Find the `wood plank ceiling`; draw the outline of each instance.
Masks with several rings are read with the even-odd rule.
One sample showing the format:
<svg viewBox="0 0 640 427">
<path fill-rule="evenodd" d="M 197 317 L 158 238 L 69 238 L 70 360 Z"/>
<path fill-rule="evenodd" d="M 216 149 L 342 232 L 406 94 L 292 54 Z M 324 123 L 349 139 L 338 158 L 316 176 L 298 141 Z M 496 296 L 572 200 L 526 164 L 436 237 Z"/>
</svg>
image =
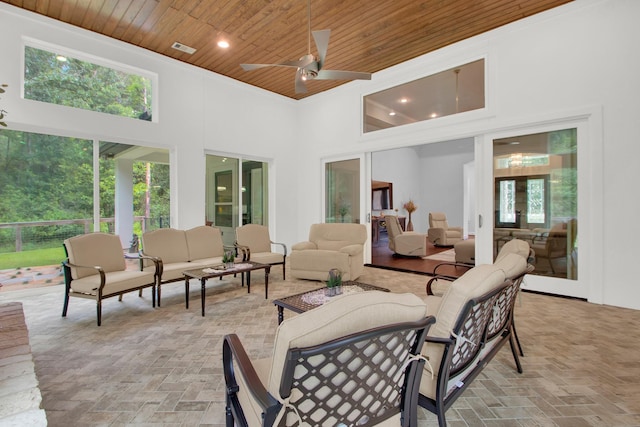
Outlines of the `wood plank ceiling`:
<svg viewBox="0 0 640 427">
<path fill-rule="evenodd" d="M 307 0 L 0 0 L 18 7 L 144 48 L 158 53 L 294 99 L 300 99 L 336 87 L 346 81 L 309 81 L 307 94 L 296 94 L 294 87 L 295 69 L 272 67 L 247 72 L 240 67 L 240 63 L 274 63 L 298 59 L 308 51 Z M 332 29 L 325 69 L 376 72 L 456 42 L 566 3 L 570 0 L 311 0 L 311 30 Z M 171 47 L 174 41 L 198 49 L 192 56 Z M 226 40 L 231 45 L 227 50 L 217 46 L 218 40 Z M 311 41 L 312 54 L 317 52 Z"/>
</svg>

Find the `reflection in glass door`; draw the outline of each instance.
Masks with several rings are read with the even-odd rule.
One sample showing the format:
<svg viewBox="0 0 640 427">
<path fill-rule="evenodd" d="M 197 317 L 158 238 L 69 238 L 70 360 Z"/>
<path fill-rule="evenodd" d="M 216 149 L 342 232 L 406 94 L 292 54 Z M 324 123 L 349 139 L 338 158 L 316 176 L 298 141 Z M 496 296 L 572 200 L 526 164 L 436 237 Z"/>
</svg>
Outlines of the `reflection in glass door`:
<svg viewBox="0 0 640 427">
<path fill-rule="evenodd" d="M 527 241 L 535 252 L 535 270 L 533 274 L 573 280 L 578 280 L 578 248 L 577 129 L 562 130 L 493 140 L 494 158 L 494 256 L 508 240 L 518 238 Z"/>
<path fill-rule="evenodd" d="M 343 223 L 360 223 L 360 159 L 350 159 L 325 163 L 325 222 L 330 223 L 342 222 Z"/>
</svg>

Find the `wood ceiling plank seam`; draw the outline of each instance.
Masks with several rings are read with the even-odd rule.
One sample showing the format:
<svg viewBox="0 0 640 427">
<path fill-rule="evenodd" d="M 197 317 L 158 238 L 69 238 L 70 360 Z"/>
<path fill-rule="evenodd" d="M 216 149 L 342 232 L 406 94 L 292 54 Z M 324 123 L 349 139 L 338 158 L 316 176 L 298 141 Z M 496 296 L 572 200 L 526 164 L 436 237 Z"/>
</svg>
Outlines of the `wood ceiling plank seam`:
<svg viewBox="0 0 640 427">
<path fill-rule="evenodd" d="M 90 3 L 83 1 L 79 1 L 74 8 L 71 18 L 67 22 L 73 25 L 84 28 L 82 24 L 85 16 Z"/>
<path fill-rule="evenodd" d="M 112 36 L 118 27 L 120 22 L 131 5 L 132 0 L 119 0 L 116 5 L 112 11 L 110 16 L 108 20 L 105 24 L 102 30 L 103 34 Z"/>
<path fill-rule="evenodd" d="M 134 44 L 142 46 L 141 42 L 157 24 L 160 19 L 169 8 L 170 0 L 162 0 L 158 1 L 154 0 L 149 0 L 143 9 L 146 14 L 143 21 L 129 39 Z M 147 7 L 145 7 L 151 3 L 151 7 L 147 8 Z"/>
<path fill-rule="evenodd" d="M 110 19 L 112 19 L 112 15 L 116 7 L 119 0 L 103 0 L 102 6 L 97 14 L 95 21 L 93 25 L 93 30 L 100 33 L 106 35 L 110 34 L 104 32 L 104 28 Z"/>
<path fill-rule="evenodd" d="M 23 3 L 23 7 L 27 8 L 27 9 L 35 12 L 35 11 L 37 4 L 37 0 L 24 0 Z"/>
<path fill-rule="evenodd" d="M 218 1 L 203 0 L 193 7 L 188 13 L 192 16 L 197 19 L 202 20 L 206 17 L 216 13 L 220 6 L 220 2 Z"/>
<path fill-rule="evenodd" d="M 34 11 L 39 14 L 47 16 L 54 17 L 54 16 L 51 9 L 50 11 L 50 0 L 41 0 L 36 2 Z"/>
<path fill-rule="evenodd" d="M 133 0 L 125 12 L 115 28 L 112 33 L 114 38 L 118 39 L 123 40 L 125 35 L 127 31 L 133 24 L 136 18 L 145 4 L 145 0 Z"/>
<path fill-rule="evenodd" d="M 68 1 L 62 2 L 60 14 L 57 19 L 67 23 L 71 23 L 72 15 L 73 17 L 73 12 L 76 7 L 77 0 L 66 0 Z"/>
<path fill-rule="evenodd" d="M 142 7 L 139 9 L 131 23 L 125 32 L 122 39 L 137 46 L 133 39 L 149 16 L 156 7 L 157 1 L 155 0 L 142 0 L 143 2 Z"/>
<path fill-rule="evenodd" d="M 81 24 L 82 27 L 87 29 L 94 32 L 93 26 L 96 20 L 96 17 L 101 7 L 102 0 L 90 0 Z"/>
<path fill-rule="evenodd" d="M 180 28 L 184 20 L 188 15 L 169 7 L 162 12 L 152 30 L 146 31 L 145 37 L 140 41 L 140 45 L 146 48 L 153 50 L 160 49 L 158 50 L 163 51 L 170 47 L 173 43 L 176 35 L 184 31 Z M 160 33 L 154 28 L 162 28 L 162 32 Z"/>
</svg>

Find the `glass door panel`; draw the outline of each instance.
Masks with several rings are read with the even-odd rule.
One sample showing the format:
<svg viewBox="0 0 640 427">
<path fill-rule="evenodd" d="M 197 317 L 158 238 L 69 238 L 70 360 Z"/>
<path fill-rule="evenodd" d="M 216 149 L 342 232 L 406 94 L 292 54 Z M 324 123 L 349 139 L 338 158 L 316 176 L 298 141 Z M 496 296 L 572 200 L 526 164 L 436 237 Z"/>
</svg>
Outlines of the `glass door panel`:
<svg viewBox="0 0 640 427">
<path fill-rule="evenodd" d="M 574 280 L 578 280 L 578 210 L 577 129 L 562 130 L 493 140 L 494 164 L 494 204 L 495 208 L 494 231 L 494 256 L 499 251 L 504 243 L 513 238 L 525 239 L 535 251 L 535 275 Z"/>
<path fill-rule="evenodd" d="M 242 199 L 242 205 L 241 209 L 242 215 L 242 224 L 250 224 L 268 225 L 268 211 L 267 207 L 268 195 L 268 164 L 263 162 L 248 160 L 242 161 L 242 181 L 241 185 Z"/>
<path fill-rule="evenodd" d="M 239 203 L 238 178 L 239 160 L 224 156 L 206 155 L 206 177 L 207 175 L 205 201 L 206 223 L 221 229 L 224 244 L 229 246 L 233 245 L 235 238 L 235 228 L 239 225 L 238 207 Z"/>
<path fill-rule="evenodd" d="M 360 184 L 361 180 L 360 173 L 360 159 L 351 159 L 325 163 L 325 222 L 330 223 L 342 222 L 343 223 L 360 223 L 360 201 L 361 197 Z"/>
</svg>

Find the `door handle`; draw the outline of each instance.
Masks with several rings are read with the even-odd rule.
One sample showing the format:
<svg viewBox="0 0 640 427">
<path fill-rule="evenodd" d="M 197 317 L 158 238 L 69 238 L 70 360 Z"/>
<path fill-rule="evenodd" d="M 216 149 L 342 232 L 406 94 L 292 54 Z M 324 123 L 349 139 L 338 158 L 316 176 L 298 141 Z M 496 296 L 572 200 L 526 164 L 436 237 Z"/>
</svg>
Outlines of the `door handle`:
<svg viewBox="0 0 640 427">
<path fill-rule="evenodd" d="M 481 214 L 478 215 L 479 219 L 479 228 L 482 228 L 483 224 L 483 218 Z"/>
</svg>

